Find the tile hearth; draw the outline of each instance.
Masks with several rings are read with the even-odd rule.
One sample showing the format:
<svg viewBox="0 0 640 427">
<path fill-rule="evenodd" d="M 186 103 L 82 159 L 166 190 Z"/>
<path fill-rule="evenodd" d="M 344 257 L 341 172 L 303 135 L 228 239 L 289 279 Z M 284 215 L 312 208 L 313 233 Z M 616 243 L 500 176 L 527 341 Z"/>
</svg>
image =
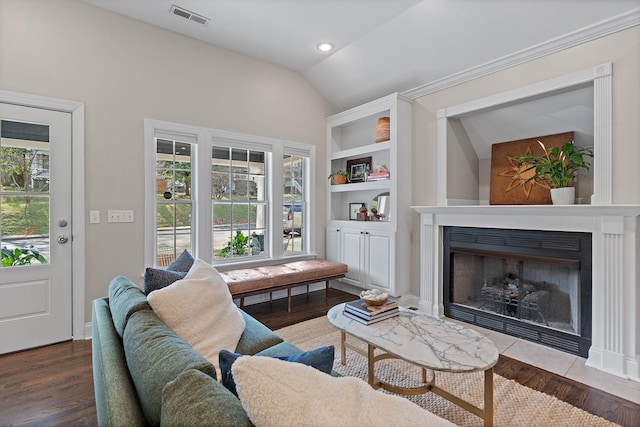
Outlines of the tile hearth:
<svg viewBox="0 0 640 427">
<path fill-rule="evenodd" d="M 462 322 L 452 319 L 446 318 L 446 320 L 463 325 L 464 327 L 478 331 L 495 343 L 501 355 L 506 356 L 595 388 L 638 404 L 640 404 L 640 383 L 608 374 L 591 367 L 586 366 L 586 359 L 531 342 Z"/>
</svg>

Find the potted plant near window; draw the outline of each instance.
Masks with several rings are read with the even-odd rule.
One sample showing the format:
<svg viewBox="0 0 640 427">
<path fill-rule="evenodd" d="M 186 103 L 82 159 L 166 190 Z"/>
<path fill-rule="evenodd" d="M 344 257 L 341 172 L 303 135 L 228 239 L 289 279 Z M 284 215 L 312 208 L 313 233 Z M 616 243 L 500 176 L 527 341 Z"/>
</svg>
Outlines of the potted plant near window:
<svg viewBox="0 0 640 427">
<path fill-rule="evenodd" d="M 543 153 L 535 153 L 518 156 L 515 160 L 522 174 L 533 170 L 534 174 L 527 181 L 534 180 L 550 189 L 553 204 L 574 204 L 575 196 L 575 189 L 572 185 L 577 171 L 581 169 L 589 170 L 589 165 L 584 157 L 593 157 L 593 150 L 589 148 L 577 147 L 572 140 L 559 147 L 547 148 L 542 142 L 538 141 Z"/>
<path fill-rule="evenodd" d="M 349 173 L 345 171 L 341 170 L 338 171 L 333 173 L 329 175 L 328 179 L 331 180 L 332 185 L 346 184 L 349 178 Z"/>
</svg>

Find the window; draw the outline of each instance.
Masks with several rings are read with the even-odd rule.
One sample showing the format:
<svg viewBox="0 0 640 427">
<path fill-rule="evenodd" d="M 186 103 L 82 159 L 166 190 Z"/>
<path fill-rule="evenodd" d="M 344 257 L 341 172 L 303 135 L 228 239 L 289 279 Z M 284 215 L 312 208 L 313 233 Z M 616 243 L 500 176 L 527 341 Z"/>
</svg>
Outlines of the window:
<svg viewBox="0 0 640 427">
<path fill-rule="evenodd" d="M 265 254 L 265 232 L 267 228 L 266 161 L 268 153 L 259 151 L 213 145 L 211 171 L 213 226 L 213 260 L 252 256 L 260 256 Z"/>
<path fill-rule="evenodd" d="M 305 144 L 149 120 L 145 120 L 146 164 L 145 234 L 145 261 L 148 265 L 167 266 L 186 249 L 196 256 L 214 264 L 245 263 L 258 263 L 269 259 L 309 255 L 310 249 L 310 201 L 308 197 L 314 148 Z"/>
<path fill-rule="evenodd" d="M 285 253 L 291 253 L 302 252 L 304 247 L 305 234 L 303 231 L 305 230 L 306 194 L 304 183 L 305 177 L 305 158 L 298 155 L 284 154 L 283 159 L 283 179 L 284 183 L 283 198 L 283 230 L 286 240 L 283 247 Z"/>
<path fill-rule="evenodd" d="M 161 266 L 168 266 L 184 249 L 192 251 L 191 238 L 192 204 L 191 195 L 191 174 L 192 144 L 169 139 L 155 138 L 156 152 L 155 172 L 156 180 L 155 189 L 156 211 L 156 265 Z"/>
</svg>

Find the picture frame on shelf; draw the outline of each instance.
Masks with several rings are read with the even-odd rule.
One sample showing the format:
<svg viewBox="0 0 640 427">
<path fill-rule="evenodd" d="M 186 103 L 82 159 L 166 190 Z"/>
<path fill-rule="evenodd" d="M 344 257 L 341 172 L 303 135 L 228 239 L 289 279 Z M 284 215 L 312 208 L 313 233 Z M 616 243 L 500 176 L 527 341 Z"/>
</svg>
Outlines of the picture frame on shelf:
<svg viewBox="0 0 640 427">
<path fill-rule="evenodd" d="M 350 175 L 350 182 L 365 182 L 366 178 L 366 172 L 371 170 L 372 157 L 365 157 L 363 158 L 353 159 L 347 161 L 347 171 Z"/>
<path fill-rule="evenodd" d="M 360 207 L 364 204 L 363 202 L 359 202 L 357 203 L 349 203 L 349 220 L 357 220 Z"/>
</svg>

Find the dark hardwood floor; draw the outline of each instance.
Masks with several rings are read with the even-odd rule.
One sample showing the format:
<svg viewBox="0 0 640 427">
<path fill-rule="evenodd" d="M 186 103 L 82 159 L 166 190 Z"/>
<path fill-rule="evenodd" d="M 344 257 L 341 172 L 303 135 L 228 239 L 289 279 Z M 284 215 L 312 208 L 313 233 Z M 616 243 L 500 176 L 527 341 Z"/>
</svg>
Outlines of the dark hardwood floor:
<svg viewBox="0 0 640 427">
<path fill-rule="evenodd" d="M 0 356 L 0 426 L 97 426 L 93 388 L 90 341 L 70 341 L 27 351 Z M 637 426 L 640 419 L 640 406 L 620 398 L 501 355 L 495 369 L 496 373 L 539 391 L 552 395 L 575 406 L 624 426 Z M 356 298 L 352 295 L 331 289 L 329 298 L 325 300 L 324 290 L 293 297 L 291 313 L 286 312 L 286 299 L 244 307 L 246 311 L 272 329 L 276 329 L 324 315 L 331 306 Z"/>
</svg>

